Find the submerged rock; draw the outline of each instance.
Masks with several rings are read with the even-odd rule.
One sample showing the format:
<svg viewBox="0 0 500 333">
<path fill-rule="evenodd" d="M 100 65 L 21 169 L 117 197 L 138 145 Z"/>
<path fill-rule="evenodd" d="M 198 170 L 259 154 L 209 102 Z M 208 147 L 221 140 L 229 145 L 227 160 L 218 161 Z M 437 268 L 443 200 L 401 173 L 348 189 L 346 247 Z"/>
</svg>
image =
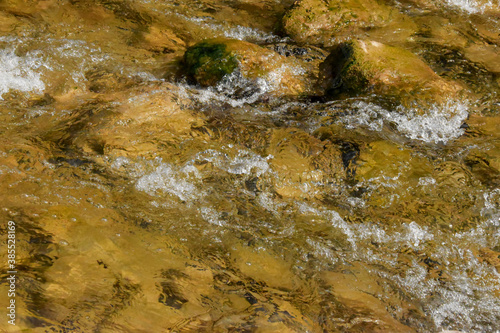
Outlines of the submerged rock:
<svg viewBox="0 0 500 333">
<path fill-rule="evenodd" d="M 337 301 L 341 302 L 345 313 L 353 314 L 344 320 L 343 327 L 349 332 L 415 332 L 415 330 L 408 325 L 403 324 L 401 319 L 393 316 L 386 310 L 391 306 L 398 306 L 401 310 L 398 316 L 403 317 L 410 312 L 418 313 L 419 310 L 407 302 L 404 298 L 388 297 L 382 299 L 376 296 L 384 293 L 382 285 L 379 281 L 364 268 L 357 264 L 353 264 L 350 268 L 340 272 L 331 271 L 322 273 L 322 277 L 325 283 L 329 286 L 332 293 Z"/>
<path fill-rule="evenodd" d="M 220 38 L 203 41 L 189 48 L 184 55 L 184 63 L 186 71 L 191 79 L 203 86 L 214 86 L 224 81 L 233 79 L 246 81 L 249 85 L 253 85 L 277 95 L 294 95 L 308 93 L 313 89 L 314 80 L 308 77 L 314 74 L 309 75 L 298 59 L 287 57 L 269 49 L 244 41 Z"/>
<path fill-rule="evenodd" d="M 74 129 L 70 140 L 66 139 L 89 156 L 93 156 L 100 162 L 99 156 L 104 154 L 113 158 L 123 157 L 130 158 L 156 156 L 169 157 L 180 149 L 187 150 L 186 146 L 179 147 L 181 142 L 188 141 L 196 145 L 210 137 L 210 132 L 204 128 L 205 122 L 201 115 L 193 111 L 190 101 L 182 97 L 178 91 L 178 87 L 168 83 L 152 85 L 148 87 L 136 87 L 121 91 L 113 95 L 114 99 L 124 101 L 112 108 L 108 106 L 99 108 L 95 104 L 85 105 L 62 121 L 56 130 L 51 131 L 50 139 L 61 141 L 60 136 L 66 138 L 68 129 Z M 86 117 L 89 108 L 93 108 L 94 116 Z M 170 146 L 172 149 L 164 149 Z"/>
<path fill-rule="evenodd" d="M 176 54 L 185 50 L 185 42 L 181 39 L 170 29 L 163 27 L 155 26 L 153 25 L 148 28 L 148 30 L 137 33 L 137 37 L 135 42 L 136 46 L 143 48 L 155 54 Z"/>
<path fill-rule="evenodd" d="M 336 47 L 321 66 L 321 70 L 323 74 L 323 86 L 327 93 L 346 93 L 350 95 L 357 95 L 370 93 L 394 99 L 405 106 L 444 104 L 450 99 L 460 98 L 463 88 L 455 82 L 441 78 L 426 64 L 417 56 L 407 50 L 382 44 L 374 41 L 352 40 L 352 41 L 340 44 Z"/>
<path fill-rule="evenodd" d="M 464 54 L 467 59 L 480 65 L 490 72 L 496 74 L 500 74 L 500 46 L 492 44 L 484 43 L 475 43 L 471 45 L 464 49 Z"/>
<path fill-rule="evenodd" d="M 370 0 L 343 0 L 339 1 L 327 0 L 302 0 L 297 2 L 287 14 L 283 17 L 283 26 L 286 32 L 295 40 L 300 43 L 304 43 L 331 46 L 339 39 L 350 37 L 360 31 L 375 27 L 382 27 L 397 24 L 397 27 L 392 32 L 393 35 L 399 34 L 405 30 L 413 31 L 413 23 L 396 9 L 385 5 L 382 1 Z"/>
<path fill-rule="evenodd" d="M 468 154 L 464 159 L 465 164 L 471 172 L 481 183 L 493 188 L 496 188 L 500 186 L 500 144 L 494 144 L 485 149 L 481 149 L 477 146 L 471 149 Z M 500 117 L 491 117 L 485 118 L 476 116 L 471 118 L 471 134 L 481 133 L 484 135 L 494 137 L 498 137 L 498 125 Z"/>
<path fill-rule="evenodd" d="M 370 143 L 360 151 L 360 156 L 357 163 L 356 174 L 357 179 L 362 182 L 372 179 L 398 179 L 406 183 L 411 180 L 416 181 L 421 177 L 425 177 L 432 173 L 433 168 L 428 160 L 401 145 L 398 145 L 386 140 L 378 140 Z"/>
<path fill-rule="evenodd" d="M 322 141 L 305 132 L 295 128 L 281 129 L 274 130 L 270 138 L 266 153 L 273 156 L 270 163 L 272 169 L 279 177 L 280 182 L 275 185 L 275 192 L 284 197 L 301 198 L 307 198 L 316 196 L 320 192 L 320 188 L 326 184 L 341 184 L 345 178 L 346 174 L 343 168 L 342 155 L 339 149 L 328 140 Z"/>
</svg>

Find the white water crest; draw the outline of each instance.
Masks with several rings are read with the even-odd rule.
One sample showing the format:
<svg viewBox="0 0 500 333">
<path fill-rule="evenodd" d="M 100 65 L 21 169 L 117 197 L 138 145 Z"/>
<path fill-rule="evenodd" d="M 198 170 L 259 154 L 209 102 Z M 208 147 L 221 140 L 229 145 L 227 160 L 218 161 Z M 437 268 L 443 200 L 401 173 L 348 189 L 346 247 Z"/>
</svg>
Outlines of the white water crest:
<svg viewBox="0 0 500 333">
<path fill-rule="evenodd" d="M 471 14 L 482 13 L 486 11 L 491 10 L 498 9 L 500 5 L 499 1 L 493 0 L 488 1 L 474 0 L 444 0 L 448 6 L 458 8 L 462 10 Z"/>
<path fill-rule="evenodd" d="M 82 40 L 72 39 L 60 39 L 48 38 L 44 39 L 24 38 L 10 38 L 0 37 L 0 41 L 7 42 L 11 47 L 0 50 L 0 100 L 3 99 L 2 95 L 11 90 L 29 93 L 42 93 L 53 87 L 62 83 L 67 88 L 75 88 L 86 89 L 87 80 L 84 74 L 92 67 L 110 59 L 108 55 L 102 52 L 99 47 L 95 47 Z M 19 55 L 19 49 L 29 44 L 32 51 Z M 145 76 L 138 72 L 137 76 Z"/>
<path fill-rule="evenodd" d="M 228 147 L 222 151 L 211 149 L 201 152 L 185 163 L 177 166 L 165 162 L 160 158 L 149 160 L 141 158 L 135 161 L 125 157 L 119 157 L 108 160 L 110 167 L 118 172 L 123 172 L 134 179 L 135 187 L 137 190 L 145 192 L 153 196 L 157 196 L 162 193 L 167 193 L 175 196 L 182 201 L 190 203 L 204 198 L 206 193 L 202 190 L 207 186 L 204 182 L 206 176 L 206 172 L 200 171 L 194 165 L 200 162 L 210 162 L 216 169 L 246 178 L 249 176 L 254 176 L 259 177 L 271 171 L 267 160 L 273 157 L 271 156 L 264 158 L 250 151 L 242 149 L 236 150 Z"/>
<path fill-rule="evenodd" d="M 258 177 L 270 170 L 267 160 L 273 157 L 271 156 L 264 158 L 250 151 L 244 150 L 239 150 L 237 155 L 232 158 L 227 154 L 216 150 L 210 149 L 197 154 L 194 160 L 197 161 L 203 161 L 210 162 L 218 168 L 232 174 L 243 175 L 254 175 Z"/>
<path fill-rule="evenodd" d="M 227 103 L 233 107 L 239 107 L 248 104 L 256 103 L 263 95 L 272 90 L 270 83 L 264 79 L 260 78 L 253 80 L 248 79 L 242 76 L 238 71 L 234 71 L 234 72 L 224 77 L 218 84 L 213 87 L 201 88 L 196 88 L 186 85 L 180 85 L 180 94 L 188 98 L 192 98 L 202 103 L 211 103 L 216 102 Z"/>
<path fill-rule="evenodd" d="M 383 113 L 386 120 L 394 122 L 397 126 L 398 130 L 409 138 L 421 140 L 427 142 L 446 143 L 461 136 L 466 131 L 461 127 L 468 116 L 468 106 L 459 102 L 448 101 L 447 105 L 441 106 L 434 105 L 429 109 L 427 114 L 423 115 L 418 114 L 414 109 L 407 109 L 401 108 L 396 112 Z"/>
<path fill-rule="evenodd" d="M 181 14 L 177 14 L 178 17 L 194 23 L 204 28 L 212 30 L 221 37 L 225 37 L 235 39 L 242 40 L 265 43 L 276 42 L 280 42 L 286 40 L 271 33 L 267 33 L 257 29 L 245 26 L 237 25 L 231 26 L 227 23 L 223 24 L 215 22 L 213 18 L 205 16 L 206 17 L 188 17 Z"/>
<path fill-rule="evenodd" d="M 163 162 L 152 172 L 146 174 L 137 180 L 136 184 L 136 188 L 149 194 L 154 195 L 156 191 L 160 190 L 176 196 L 183 201 L 193 200 L 197 198 L 197 190 L 196 186 L 184 179 L 182 177 L 181 173 L 172 166 Z"/>
<path fill-rule="evenodd" d="M 263 97 L 278 91 L 282 88 L 283 78 L 287 75 L 299 77 L 305 74 L 304 68 L 297 66 L 283 65 L 269 72 L 265 75 L 254 79 L 244 77 L 238 69 L 229 74 L 225 75 L 215 86 L 205 87 L 195 87 L 184 84 L 179 85 L 180 94 L 185 97 L 194 99 L 202 103 L 214 103 L 212 102 L 226 103 L 234 107 L 240 107 L 246 104 L 253 104 Z"/>
<path fill-rule="evenodd" d="M 393 123 L 400 133 L 411 139 L 424 141 L 430 143 L 447 143 L 463 135 L 466 131 L 461 127 L 468 116 L 468 107 L 466 103 L 455 101 L 449 101 L 443 105 L 434 105 L 427 109 L 425 114 L 421 114 L 418 109 L 405 108 L 400 106 L 395 109 L 397 110 L 389 111 L 375 104 L 362 101 L 358 101 L 353 104 L 354 112 L 341 118 L 341 122 L 348 128 L 353 128 L 365 126 L 374 131 L 381 131 L 385 123 Z"/>
<path fill-rule="evenodd" d="M 2 95 L 6 93 L 11 89 L 16 91 L 42 93 L 45 88 L 45 84 L 42 79 L 41 73 L 41 69 L 45 68 L 50 69 L 50 67 L 44 62 L 40 51 L 30 52 L 24 56 L 16 56 L 14 49 L 4 49 L 0 51 L 0 100 L 3 100 Z"/>
<path fill-rule="evenodd" d="M 226 223 L 221 219 L 221 215 L 216 209 L 208 207 L 201 207 L 199 210 L 201 215 L 204 220 L 214 225 L 221 226 L 221 227 L 226 225 Z"/>
</svg>

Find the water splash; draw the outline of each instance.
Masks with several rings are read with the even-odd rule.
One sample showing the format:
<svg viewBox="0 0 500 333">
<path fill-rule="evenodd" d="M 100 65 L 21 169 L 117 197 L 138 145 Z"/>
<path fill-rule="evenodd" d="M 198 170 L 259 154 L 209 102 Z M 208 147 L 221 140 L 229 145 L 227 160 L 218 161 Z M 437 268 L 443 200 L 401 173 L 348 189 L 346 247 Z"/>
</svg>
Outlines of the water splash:
<svg viewBox="0 0 500 333">
<path fill-rule="evenodd" d="M 358 101 L 352 104 L 353 112 L 341 118 L 340 121 L 348 128 L 353 128 L 365 126 L 374 131 L 381 131 L 386 122 L 395 124 L 398 131 L 410 139 L 419 140 L 430 143 L 446 143 L 463 135 L 465 131 L 462 126 L 468 115 L 468 107 L 465 103 L 454 101 L 449 101 L 443 105 L 434 105 L 429 108 L 425 114 L 421 114 L 421 110 L 417 109 L 407 108 L 400 106 L 393 111 L 389 111 L 375 104 L 362 101 Z"/>
<path fill-rule="evenodd" d="M 207 207 L 201 207 L 199 210 L 201 215 L 204 220 L 210 223 L 221 227 L 226 225 L 226 223 L 221 219 L 221 215 L 216 209 Z"/>
<path fill-rule="evenodd" d="M 264 158 L 250 151 L 244 150 L 239 150 L 236 156 L 232 158 L 227 154 L 216 150 L 210 149 L 197 154 L 195 158 L 191 163 L 195 161 L 205 161 L 210 162 L 216 167 L 232 174 L 241 175 L 254 175 L 258 177 L 271 170 L 267 161 L 273 156 L 271 156 Z"/>
<path fill-rule="evenodd" d="M 240 107 L 246 104 L 251 104 L 257 102 L 263 95 L 272 90 L 272 88 L 268 81 L 262 78 L 258 78 L 254 80 L 248 79 L 244 77 L 237 71 L 225 76 L 216 86 L 204 88 L 196 88 L 186 85 L 180 84 L 180 94 L 186 97 L 194 99 L 202 103 L 208 103 L 219 102 L 226 103 L 234 107 Z"/>
<path fill-rule="evenodd" d="M 160 163 L 155 169 L 155 170 L 144 175 L 138 179 L 135 186 L 138 190 L 143 191 L 151 195 L 155 195 L 157 191 L 161 191 L 166 192 L 178 197 L 181 201 L 191 201 L 195 199 L 200 195 L 197 190 L 197 187 L 183 178 L 183 173 L 177 170 L 170 164 L 160 162 Z"/>
<path fill-rule="evenodd" d="M 491 1 L 466 0 L 445 0 L 446 4 L 449 6 L 457 8 L 469 13 L 469 14 L 484 13 L 485 11 L 497 9 L 500 5 L 500 3 L 495 4 Z"/>
<path fill-rule="evenodd" d="M 187 21 L 192 22 L 200 26 L 200 27 L 214 31 L 218 36 L 223 37 L 254 42 L 264 43 L 281 42 L 287 40 L 270 33 L 267 33 L 257 29 L 245 26 L 237 25 L 231 26 L 226 23 L 224 24 L 213 22 L 215 20 L 211 17 L 189 17 L 182 14 L 177 14 L 177 16 Z"/>
<path fill-rule="evenodd" d="M 20 38 L 0 38 L 0 41 L 8 42 L 12 47 L 0 51 L 0 97 L 11 89 L 24 92 L 42 93 L 50 88 L 60 84 L 60 79 L 64 77 L 63 84 L 68 88 L 79 88 L 85 91 L 87 80 L 84 73 L 93 66 L 100 64 L 112 58 L 103 52 L 99 47 L 95 47 L 82 40 L 45 38 L 46 39 Z M 16 54 L 18 49 L 29 44 L 32 50 L 22 57 Z M 137 77 L 145 77 L 145 74 L 137 73 Z"/>
<path fill-rule="evenodd" d="M 445 143 L 461 136 L 466 131 L 461 127 L 468 116 L 468 108 L 465 104 L 458 102 L 448 101 L 446 105 L 442 106 L 433 105 L 425 115 L 419 115 L 415 109 L 407 109 L 400 107 L 397 112 L 385 112 L 384 116 L 386 120 L 394 122 L 397 126 L 398 130 L 409 138 L 421 140 L 426 142 Z"/>
<path fill-rule="evenodd" d="M 44 61 L 40 51 L 29 52 L 26 56 L 21 57 L 16 55 L 13 49 L 4 49 L 0 51 L 0 100 L 3 100 L 2 95 L 6 93 L 11 89 L 23 92 L 29 92 L 42 93 L 45 88 L 45 84 L 42 79 L 41 70 L 42 68 L 51 69 Z"/>
<path fill-rule="evenodd" d="M 179 84 L 179 88 L 180 93 L 183 97 L 195 99 L 201 103 L 207 104 L 212 103 L 226 103 L 234 107 L 240 107 L 246 104 L 252 104 L 258 102 L 262 97 L 271 95 L 274 93 L 280 94 L 280 90 L 285 89 L 283 80 L 286 76 L 291 77 L 299 78 L 305 74 L 304 68 L 297 66 L 284 64 L 270 71 L 261 77 L 253 78 L 246 78 L 238 69 L 230 74 L 226 75 L 214 86 L 204 88 L 191 86 L 184 84 Z"/>
<path fill-rule="evenodd" d="M 418 185 L 421 186 L 427 186 L 436 184 L 436 180 L 434 178 L 430 177 L 420 177 L 419 180 Z"/>
</svg>

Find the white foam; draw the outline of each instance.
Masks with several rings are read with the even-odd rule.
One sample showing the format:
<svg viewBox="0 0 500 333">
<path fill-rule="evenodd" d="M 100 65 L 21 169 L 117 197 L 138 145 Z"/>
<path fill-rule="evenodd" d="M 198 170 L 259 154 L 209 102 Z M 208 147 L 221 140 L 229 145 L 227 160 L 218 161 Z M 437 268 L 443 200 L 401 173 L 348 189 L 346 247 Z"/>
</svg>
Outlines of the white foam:
<svg viewBox="0 0 500 333">
<path fill-rule="evenodd" d="M 113 161 L 111 165 L 111 168 L 115 169 L 119 169 L 123 167 L 122 166 L 129 164 L 130 164 L 130 160 L 128 158 L 121 156 L 120 156 L 116 158 L 117 159 Z"/>
<path fill-rule="evenodd" d="M 311 206 L 306 203 L 296 203 L 298 209 L 301 213 L 306 214 L 312 214 L 326 218 L 331 224 L 334 227 L 342 230 L 342 231 L 346 236 L 349 243 L 351 243 L 353 250 L 356 250 L 356 236 L 353 229 L 350 224 L 345 221 L 340 215 L 339 213 L 333 210 L 325 210 L 316 208 Z"/>
<path fill-rule="evenodd" d="M 210 149 L 197 154 L 192 163 L 195 161 L 206 161 L 211 163 L 218 168 L 232 174 L 243 175 L 254 175 L 259 177 L 270 170 L 267 160 L 273 157 L 270 154 L 268 157 L 264 158 L 250 151 L 241 149 L 238 152 L 236 156 L 230 158 L 230 155 L 220 151 Z"/>
<path fill-rule="evenodd" d="M 342 118 L 342 121 L 348 129 L 352 129 L 361 126 L 367 126 L 370 130 L 375 131 L 381 131 L 384 123 L 382 118 L 379 116 L 385 111 L 380 107 L 373 104 L 368 104 L 361 102 L 354 105 L 360 110 L 352 114 L 349 114 Z"/>
<path fill-rule="evenodd" d="M 57 39 L 49 38 L 45 40 L 36 41 L 41 45 L 38 47 L 43 48 L 45 44 L 50 48 L 50 52 L 44 52 L 44 57 L 46 62 L 51 64 L 53 71 L 61 72 L 64 76 L 68 76 L 68 84 L 72 85 L 76 85 L 83 89 L 87 80 L 84 73 L 93 65 L 101 63 L 111 57 L 102 52 L 100 48 L 89 45 L 86 41 L 74 39 Z"/>
<path fill-rule="evenodd" d="M 287 204 L 273 199 L 273 195 L 271 193 L 267 192 L 261 192 L 257 197 L 257 201 L 261 207 L 270 212 L 275 216 L 280 216 L 279 209 L 284 207 Z"/>
<path fill-rule="evenodd" d="M 468 108 L 464 103 L 449 101 L 445 106 L 434 106 L 429 109 L 427 114 L 423 115 L 418 115 L 416 111 L 411 109 L 407 110 L 399 109 L 404 113 L 390 112 L 385 114 L 385 118 L 390 121 L 396 123 L 398 130 L 403 133 L 409 138 L 421 140 L 427 142 L 433 142 L 437 143 L 441 142 L 446 143 L 461 136 L 466 131 L 460 127 L 468 116 Z"/>
<path fill-rule="evenodd" d="M 500 206 L 500 189 L 498 188 L 490 192 L 487 192 L 483 193 L 484 203 L 484 207 L 481 211 L 481 215 L 484 216 L 488 215 L 493 216 L 498 216 L 500 219 L 500 211 L 498 206 Z"/>
<path fill-rule="evenodd" d="M 491 217 L 486 220 L 475 227 L 463 232 L 458 232 L 453 235 L 454 239 L 453 241 L 462 244 L 473 244 L 477 246 L 486 247 L 492 247 L 500 245 L 499 239 L 500 233 L 500 209 L 496 208 L 483 208 L 481 213 L 487 213 Z M 488 207 L 487 202 L 484 206 Z"/>
<path fill-rule="evenodd" d="M 332 246 L 330 246 L 330 247 L 319 242 L 315 241 L 308 237 L 306 240 L 307 244 L 312 247 L 312 253 L 317 257 L 323 258 L 327 260 L 330 264 L 334 264 L 338 262 L 339 260 L 336 255 L 335 251 L 331 250 Z"/>
<path fill-rule="evenodd" d="M 275 42 L 280 40 L 280 38 L 272 34 L 266 33 L 257 29 L 252 28 L 238 25 L 237 25 L 228 29 L 224 29 L 223 32 L 225 37 L 241 40 L 253 40 L 261 42 L 271 42 L 275 41 Z M 212 30 L 218 30 L 223 26 L 215 24 L 211 24 Z"/>
<path fill-rule="evenodd" d="M 255 103 L 262 96 L 266 93 L 272 90 L 271 86 L 265 79 L 259 78 L 255 80 L 251 80 L 243 77 L 238 71 L 234 71 L 234 72 L 224 77 L 216 86 L 196 89 L 192 87 L 184 85 L 180 85 L 180 93 L 188 97 L 193 98 L 202 103 L 217 102 L 227 103 L 234 107 L 239 107 L 248 104 Z"/>
<path fill-rule="evenodd" d="M 261 176 L 271 170 L 267 161 L 271 156 L 263 158 L 253 152 L 242 149 L 236 151 L 236 155 L 231 157 L 230 153 L 235 151 L 227 147 L 222 147 L 223 151 L 210 149 L 196 154 L 191 160 L 180 166 L 174 166 L 164 162 L 159 158 L 152 160 L 140 160 L 134 163 L 128 159 L 123 157 L 119 157 L 110 162 L 112 169 L 118 169 L 125 168 L 131 177 L 136 178 L 135 186 L 138 190 L 143 191 L 151 195 L 156 195 L 158 191 L 169 193 L 178 197 L 180 200 L 190 202 L 204 197 L 204 192 L 198 189 L 198 185 L 203 189 L 203 180 L 206 175 L 204 171 L 199 171 L 195 164 L 202 161 L 211 163 L 217 169 L 226 171 L 231 174 L 247 176 Z M 222 152 L 228 149 L 228 153 Z"/>
<path fill-rule="evenodd" d="M 0 100 L 3 100 L 2 95 L 12 89 L 13 90 L 24 92 L 29 92 L 42 93 L 46 88 L 41 76 L 41 68 L 48 68 L 48 65 L 43 62 L 40 52 L 31 52 L 26 55 L 21 57 L 16 55 L 13 49 L 4 49 L 0 51 Z"/>
<path fill-rule="evenodd" d="M 280 67 L 272 71 L 267 74 L 265 79 L 271 87 L 271 90 L 277 90 L 281 88 L 283 78 L 285 74 L 290 74 L 296 77 L 300 77 L 306 74 L 305 69 L 299 66 L 295 66 L 284 64 L 283 63 Z"/>
<path fill-rule="evenodd" d="M 356 225 L 357 237 L 361 239 L 368 240 L 378 243 L 386 243 L 390 242 L 393 238 L 387 234 L 385 230 L 372 223 L 363 223 Z"/>
<path fill-rule="evenodd" d="M 434 178 L 430 177 L 420 177 L 419 180 L 418 185 L 423 186 L 433 185 L 436 184 L 436 180 Z"/>
<path fill-rule="evenodd" d="M 421 227 L 414 221 L 408 224 L 402 224 L 406 230 L 406 234 L 404 235 L 404 239 L 408 244 L 414 248 L 418 248 L 421 243 L 430 240 L 434 238 L 433 234 L 429 232 L 427 227 Z"/>
<path fill-rule="evenodd" d="M 214 209 L 213 208 L 205 207 L 201 207 L 199 210 L 204 220 L 212 224 L 219 226 L 224 226 L 227 224 L 222 220 L 221 219 L 221 214 Z"/>
<path fill-rule="evenodd" d="M 423 227 L 414 222 L 403 223 L 400 231 L 389 232 L 374 224 L 366 223 L 359 224 L 354 226 L 356 233 L 356 239 L 363 239 L 373 241 L 379 243 L 390 243 L 398 249 L 401 245 L 413 247 L 415 249 L 422 247 L 424 243 L 434 238 L 434 236 L 428 229 L 428 227 Z"/>
<path fill-rule="evenodd" d="M 350 225 L 335 211 L 331 210 L 328 210 L 324 212 L 325 216 L 328 218 L 333 226 L 339 228 L 344 232 L 347 237 L 347 240 L 351 243 L 353 250 L 356 250 L 357 246 L 356 245 L 356 240 L 355 235 Z"/>
<path fill-rule="evenodd" d="M 180 86 L 180 92 L 183 96 L 195 99 L 202 103 L 217 102 L 227 103 L 234 107 L 238 107 L 257 102 L 260 98 L 268 93 L 277 92 L 283 88 L 283 78 L 286 76 L 293 76 L 299 78 L 305 74 L 305 70 L 301 66 L 284 64 L 268 72 L 265 76 L 252 79 L 244 77 L 239 70 L 235 70 L 230 74 L 226 75 L 214 86 L 203 88 L 197 88 L 181 84 Z"/>
<path fill-rule="evenodd" d="M 471 14 L 482 13 L 488 10 L 498 9 L 500 5 L 497 0 L 496 4 L 491 1 L 466 0 L 445 0 L 446 4 L 449 6 L 458 8 Z"/>
<path fill-rule="evenodd" d="M 436 326 L 448 329 L 453 329 L 458 328 L 462 331 L 471 332 L 479 332 L 492 331 L 496 327 L 490 326 L 498 320 L 500 313 L 500 308 L 498 300 L 494 295 L 494 290 L 499 286 L 486 287 L 481 279 L 488 279 L 484 272 L 481 268 L 482 264 L 478 263 L 471 257 L 472 260 L 477 266 L 473 268 L 476 275 L 473 279 L 465 272 L 466 267 L 463 267 L 461 271 L 455 270 L 453 282 L 451 286 L 443 287 L 434 286 L 427 289 L 432 291 L 437 297 L 429 302 L 426 306 Z M 482 320 L 483 324 L 479 324 Z"/>
<path fill-rule="evenodd" d="M 354 114 L 350 114 L 340 119 L 349 128 L 353 128 L 361 126 L 368 126 L 371 130 L 378 131 L 382 130 L 384 122 L 390 122 L 395 124 L 399 132 L 405 135 L 406 137 L 431 143 L 446 143 L 461 136 L 465 131 L 461 126 L 468 116 L 468 107 L 464 102 L 450 101 L 443 105 L 434 105 L 429 108 L 425 114 L 420 114 L 418 109 L 409 109 L 401 106 L 393 111 L 388 111 L 377 105 L 361 101 L 357 101 L 351 106 L 355 108 Z"/>
<path fill-rule="evenodd" d="M 196 186 L 182 178 L 181 174 L 175 170 L 171 165 L 162 162 L 155 170 L 139 178 L 136 183 L 136 188 L 139 190 L 144 191 L 151 195 L 154 195 L 156 191 L 160 190 L 176 196 L 183 201 L 189 201 L 198 198 Z"/>
<path fill-rule="evenodd" d="M 83 40 L 44 38 L 37 39 L 29 38 L 11 38 L 0 38 L 0 41 L 8 42 L 11 48 L 0 50 L 0 100 L 2 95 L 11 89 L 23 92 L 43 93 L 49 87 L 54 84 L 60 84 L 61 78 L 65 79 L 64 83 L 70 88 L 78 87 L 85 90 L 86 81 L 85 72 L 94 65 L 110 59 L 108 55 L 104 54 L 99 48 L 93 47 Z M 32 48 L 26 55 L 20 56 L 16 55 L 16 49 L 20 46 Z M 141 78 L 146 75 L 138 73 Z M 56 80 L 51 79 L 56 76 Z"/>
<path fill-rule="evenodd" d="M 379 270 L 377 274 L 386 279 L 396 282 L 405 293 L 417 300 L 423 305 L 423 310 L 432 320 L 437 331 L 442 329 L 449 330 L 456 329 L 467 332 L 475 332 L 492 331 L 495 327 L 490 325 L 497 322 L 500 317 L 500 300 L 494 295 L 500 286 L 500 274 L 489 264 L 478 258 L 473 249 L 498 245 L 498 237 L 492 234 L 492 229 L 498 229 L 500 221 L 489 220 L 471 231 L 456 234 L 437 232 L 432 233 L 429 227 L 421 226 L 414 222 L 402 225 L 402 229 L 391 233 L 386 229 L 390 226 L 380 226 L 362 223 L 356 226 L 360 238 L 387 244 L 386 253 L 380 253 L 376 258 L 367 247 L 357 251 L 365 260 L 377 264 L 381 259 L 384 264 L 391 264 L 396 270 L 391 273 L 387 270 Z M 405 264 L 403 269 L 397 254 L 402 246 L 409 246 L 426 256 L 413 259 L 410 265 Z M 436 242 L 440 242 L 441 246 L 434 248 Z M 366 246 L 367 242 L 358 242 L 362 246 Z M 422 259 L 427 257 L 431 260 L 428 262 Z M 437 271 L 441 277 L 434 276 Z"/>
<path fill-rule="evenodd" d="M 266 43 L 283 41 L 285 40 L 273 34 L 267 33 L 257 29 L 245 26 L 237 25 L 231 26 L 228 24 L 215 23 L 213 18 L 208 16 L 202 17 L 189 17 L 178 13 L 177 16 L 183 19 L 194 23 L 206 29 L 212 30 L 216 35 L 234 39 Z"/>
<path fill-rule="evenodd" d="M 238 155 L 231 161 L 227 167 L 227 171 L 233 174 L 249 174 L 252 172 L 258 177 L 265 173 L 269 170 L 269 165 L 266 160 L 258 155 L 251 153 L 240 151 Z"/>
</svg>

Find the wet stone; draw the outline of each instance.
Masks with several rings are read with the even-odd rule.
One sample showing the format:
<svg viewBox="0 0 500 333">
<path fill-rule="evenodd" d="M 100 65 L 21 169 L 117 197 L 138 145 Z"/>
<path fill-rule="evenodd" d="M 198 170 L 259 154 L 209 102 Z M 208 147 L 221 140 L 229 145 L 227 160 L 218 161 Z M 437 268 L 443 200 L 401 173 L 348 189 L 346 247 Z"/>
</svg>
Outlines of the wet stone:
<svg viewBox="0 0 500 333">
<path fill-rule="evenodd" d="M 0 221 L 4 237 L 8 220 L 16 223 L 16 249 L 19 277 L 16 293 L 17 326 L 0 321 L 0 332 L 368 332 L 496 332 L 500 320 L 499 245 L 500 188 L 500 123 L 498 49 L 500 42 L 497 0 L 297 0 L 180 1 L 62 0 L 8 1 L 0 3 Z M 1 283 L 0 307 L 7 308 L 9 284 Z M 7 263 L 6 238 L 1 239 L 0 261 Z"/>
<path fill-rule="evenodd" d="M 339 1 L 305 0 L 301 0 L 296 2 L 292 8 L 286 13 L 283 19 L 283 26 L 285 31 L 296 41 L 302 44 L 310 44 L 326 46 L 332 46 L 337 42 L 347 38 L 351 38 L 376 28 L 382 28 L 389 25 L 391 30 L 408 30 L 412 32 L 414 28 L 414 24 L 394 7 L 386 5 L 383 1 L 373 0 L 345 0 Z"/>
<path fill-rule="evenodd" d="M 460 99 L 465 92 L 462 86 L 455 82 L 441 78 L 426 64 L 418 57 L 407 50 L 382 44 L 374 41 L 360 40 L 353 40 L 348 42 L 337 45 L 322 65 L 321 70 L 324 79 L 323 84 L 326 92 L 335 94 L 344 93 L 351 95 L 375 94 L 391 98 L 408 107 L 415 107 L 420 105 L 425 111 L 426 107 L 438 104 L 444 104 L 449 100 Z"/>
<path fill-rule="evenodd" d="M 218 84 L 226 85 L 235 80 L 244 81 L 249 85 L 276 95 L 302 95 L 314 90 L 314 74 L 312 66 L 303 66 L 300 60 L 284 55 L 269 49 L 244 41 L 218 38 L 220 39 L 206 40 L 188 48 L 184 56 L 184 64 L 187 75 L 196 82 L 204 86 L 214 86 Z"/>
</svg>

